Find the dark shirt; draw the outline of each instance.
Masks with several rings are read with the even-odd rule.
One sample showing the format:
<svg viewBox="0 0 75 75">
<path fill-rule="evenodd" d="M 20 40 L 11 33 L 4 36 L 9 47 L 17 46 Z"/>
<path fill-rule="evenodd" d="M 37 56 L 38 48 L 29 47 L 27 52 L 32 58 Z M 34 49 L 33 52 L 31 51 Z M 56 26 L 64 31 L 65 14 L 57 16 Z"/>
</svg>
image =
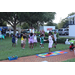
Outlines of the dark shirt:
<svg viewBox="0 0 75 75">
<path fill-rule="evenodd" d="M 15 37 L 13 35 L 12 39 L 12 43 L 15 43 Z"/>
</svg>

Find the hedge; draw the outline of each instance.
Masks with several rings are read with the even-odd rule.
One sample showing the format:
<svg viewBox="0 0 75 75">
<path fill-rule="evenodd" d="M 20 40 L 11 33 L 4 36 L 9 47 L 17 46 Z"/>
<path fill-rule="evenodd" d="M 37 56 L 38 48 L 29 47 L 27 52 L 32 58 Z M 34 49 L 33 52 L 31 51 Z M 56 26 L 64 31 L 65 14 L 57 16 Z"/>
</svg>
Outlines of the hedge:
<svg viewBox="0 0 75 75">
<path fill-rule="evenodd" d="M 70 40 L 75 38 L 58 38 L 57 41 L 57 43 L 64 43 L 65 44 L 66 39 Z M 38 42 L 40 42 L 40 37 L 37 38 Z M 49 38 L 47 37 L 43 38 L 46 40 Z M 48 43 L 48 41 L 45 41 L 45 43 Z"/>
</svg>

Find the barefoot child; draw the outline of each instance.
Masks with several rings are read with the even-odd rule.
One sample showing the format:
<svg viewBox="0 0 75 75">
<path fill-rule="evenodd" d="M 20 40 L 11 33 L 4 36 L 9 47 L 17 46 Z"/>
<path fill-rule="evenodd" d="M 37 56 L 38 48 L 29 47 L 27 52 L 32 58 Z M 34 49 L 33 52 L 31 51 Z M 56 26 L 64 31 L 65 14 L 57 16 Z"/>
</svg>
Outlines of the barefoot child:
<svg viewBox="0 0 75 75">
<path fill-rule="evenodd" d="M 44 48 L 44 35 L 42 33 L 41 38 L 41 48 Z"/>
<path fill-rule="evenodd" d="M 35 33 L 34 34 L 34 44 L 36 47 L 37 43 L 37 37 Z"/>
<path fill-rule="evenodd" d="M 21 48 L 23 48 L 23 34 L 21 34 Z"/>
<path fill-rule="evenodd" d="M 13 35 L 12 38 L 12 48 L 14 46 L 15 48 L 15 35 Z"/>
<path fill-rule="evenodd" d="M 26 41 L 26 36 L 27 35 L 23 34 L 23 49 L 25 49 Z"/>
<path fill-rule="evenodd" d="M 49 43 L 48 47 L 49 49 L 49 53 L 47 54 L 51 54 L 50 48 L 51 50 L 51 48 L 56 46 L 52 46 L 53 44 L 53 39 L 54 39 L 53 35 L 50 35 L 53 33 L 49 32 L 49 38 L 48 36 Z"/>
<path fill-rule="evenodd" d="M 56 32 L 55 30 L 54 35 L 55 47 L 57 45 L 57 41 Z"/>
<path fill-rule="evenodd" d="M 16 35 L 16 45 L 18 40 L 17 36 Z"/>
<path fill-rule="evenodd" d="M 30 33 L 29 37 L 30 41 L 29 40 L 30 46 L 30 50 L 32 48 L 33 50 L 33 47 L 34 39 L 33 41 L 34 37 L 33 33 Z"/>
</svg>

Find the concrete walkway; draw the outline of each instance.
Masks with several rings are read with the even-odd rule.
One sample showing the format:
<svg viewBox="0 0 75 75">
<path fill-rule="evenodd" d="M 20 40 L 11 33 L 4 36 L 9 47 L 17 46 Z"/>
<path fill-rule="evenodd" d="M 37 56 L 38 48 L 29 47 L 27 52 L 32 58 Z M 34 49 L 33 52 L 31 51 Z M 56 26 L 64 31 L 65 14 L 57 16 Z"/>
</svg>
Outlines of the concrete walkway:
<svg viewBox="0 0 75 75">
<path fill-rule="evenodd" d="M 71 52 L 68 50 L 64 50 L 65 52 L 69 52 L 68 53 L 60 55 L 52 56 L 44 58 L 38 57 L 36 57 L 36 55 L 31 56 L 21 57 L 16 60 L 8 61 L 10 60 L 4 60 L 0 61 L 1 62 L 59 62 L 67 60 L 73 58 L 75 58 L 74 52 L 73 51 Z"/>
</svg>

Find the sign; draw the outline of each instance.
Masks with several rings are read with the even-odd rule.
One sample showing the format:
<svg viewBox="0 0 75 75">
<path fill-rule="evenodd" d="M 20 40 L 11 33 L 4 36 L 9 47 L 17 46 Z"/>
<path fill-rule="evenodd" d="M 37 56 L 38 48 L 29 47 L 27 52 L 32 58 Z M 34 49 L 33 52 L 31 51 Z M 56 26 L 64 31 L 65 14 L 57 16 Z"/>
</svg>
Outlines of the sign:
<svg viewBox="0 0 75 75">
<path fill-rule="evenodd" d="M 47 30 L 51 31 L 53 29 L 51 28 L 47 28 Z"/>
</svg>

